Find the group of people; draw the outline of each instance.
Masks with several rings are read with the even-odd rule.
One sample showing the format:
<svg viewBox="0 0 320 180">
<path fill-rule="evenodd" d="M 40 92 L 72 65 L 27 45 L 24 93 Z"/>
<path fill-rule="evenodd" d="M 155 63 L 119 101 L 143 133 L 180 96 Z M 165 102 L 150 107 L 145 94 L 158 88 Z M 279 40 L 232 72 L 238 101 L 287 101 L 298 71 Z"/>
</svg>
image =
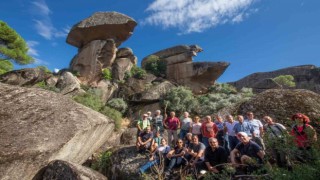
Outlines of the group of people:
<svg viewBox="0 0 320 180">
<path fill-rule="evenodd" d="M 246 112 L 246 119 L 241 115 L 237 115 L 235 121 L 232 115 L 225 116 L 225 120 L 219 115 L 214 116 L 215 120 L 213 122 L 211 116 L 206 116 L 201 120 L 199 116 L 195 116 L 191 119 L 188 112 L 183 112 L 183 117 L 179 119 L 174 112 L 170 112 L 170 117 L 161 116 L 161 111 L 157 110 L 153 117 L 151 112 L 144 114 L 141 120 L 138 121 L 137 126 L 138 130 L 136 147 L 139 152 L 146 151 L 150 152 L 151 156 L 149 162 L 139 169 L 140 173 L 144 173 L 147 169 L 156 164 L 162 163 L 166 165 L 165 173 L 170 174 L 174 167 L 185 165 L 193 167 L 199 171 L 204 170 L 215 173 L 219 173 L 224 168 L 223 164 L 230 163 L 237 168 L 248 170 L 259 167 L 264 163 L 265 150 L 266 148 L 263 138 L 266 137 L 269 139 L 284 142 L 287 135 L 291 135 L 297 148 L 302 152 L 310 151 L 313 142 L 317 140 L 316 132 L 310 124 L 310 120 L 306 115 L 299 113 L 294 114 L 291 119 L 296 122 L 289 133 L 283 124 L 277 123 L 269 116 L 264 116 L 263 119 L 266 123 L 263 125 L 261 121 L 254 118 L 253 112 Z M 272 147 L 268 147 L 276 161 L 278 166 L 290 169 L 291 166 L 286 153 L 279 148 L 277 143 L 270 143 Z M 168 136 L 166 140 L 163 136 L 166 129 Z"/>
</svg>

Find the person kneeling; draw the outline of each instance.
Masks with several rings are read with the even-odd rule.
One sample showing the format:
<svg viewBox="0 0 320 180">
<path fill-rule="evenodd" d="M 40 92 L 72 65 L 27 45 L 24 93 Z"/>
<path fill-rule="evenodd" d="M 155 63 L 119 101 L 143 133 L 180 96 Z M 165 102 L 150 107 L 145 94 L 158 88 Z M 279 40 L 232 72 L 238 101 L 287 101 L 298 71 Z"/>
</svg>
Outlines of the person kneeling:
<svg viewBox="0 0 320 180">
<path fill-rule="evenodd" d="M 262 164 L 265 153 L 259 145 L 253 141 L 251 141 L 247 134 L 244 132 L 239 132 L 237 135 L 240 141 L 240 143 L 230 152 L 231 163 L 235 165 L 235 167 L 239 167 L 241 165 L 245 165 L 243 166 L 248 167 L 246 170 L 251 171 L 255 170 L 255 168 L 260 167 Z"/>
</svg>

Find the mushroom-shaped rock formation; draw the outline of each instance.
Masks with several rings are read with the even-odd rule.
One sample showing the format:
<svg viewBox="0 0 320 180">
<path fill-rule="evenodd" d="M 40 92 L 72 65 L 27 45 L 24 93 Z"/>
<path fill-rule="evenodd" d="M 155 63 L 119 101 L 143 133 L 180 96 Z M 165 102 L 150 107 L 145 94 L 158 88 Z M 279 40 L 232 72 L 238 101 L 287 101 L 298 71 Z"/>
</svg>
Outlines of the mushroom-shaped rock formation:
<svg viewBox="0 0 320 180">
<path fill-rule="evenodd" d="M 94 40 L 99 40 L 114 39 L 118 47 L 121 43 L 129 38 L 133 32 L 134 28 L 137 24 L 135 20 L 123 14 L 115 12 L 97 12 L 90 17 L 74 25 L 68 35 L 67 39 L 67 43 L 68 43 L 79 48 Z"/>
<path fill-rule="evenodd" d="M 151 58 L 148 57 L 153 56 L 158 56 L 160 60 L 166 62 L 166 78 L 169 80 L 181 85 L 189 87 L 195 93 L 201 94 L 206 92 L 208 87 L 214 84 L 216 80 L 220 77 L 229 65 L 229 62 L 200 62 L 192 63 L 193 56 L 196 56 L 198 52 L 202 52 L 202 48 L 197 45 L 189 45 L 191 46 L 183 45 L 173 47 L 159 51 L 148 56 L 143 59 L 142 63 L 142 67 L 145 68 Z"/>
</svg>

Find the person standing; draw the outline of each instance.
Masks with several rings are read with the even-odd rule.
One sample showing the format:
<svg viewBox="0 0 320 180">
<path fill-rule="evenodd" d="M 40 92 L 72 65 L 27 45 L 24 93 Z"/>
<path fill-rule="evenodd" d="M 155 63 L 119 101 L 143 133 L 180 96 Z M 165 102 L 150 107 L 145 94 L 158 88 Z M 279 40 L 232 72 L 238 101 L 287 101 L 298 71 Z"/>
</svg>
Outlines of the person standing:
<svg viewBox="0 0 320 180">
<path fill-rule="evenodd" d="M 234 120 L 232 115 L 228 115 L 226 116 L 227 122 L 225 122 L 224 131 L 226 135 L 227 133 L 227 141 L 226 141 L 228 145 L 225 147 L 227 147 L 229 152 L 232 151 L 239 142 L 238 137 L 237 139 L 236 135 L 234 131 L 234 126 L 239 123 L 238 122 Z"/>
<path fill-rule="evenodd" d="M 246 121 L 244 121 L 244 117 L 242 115 L 238 115 L 237 117 L 238 123 L 236 124 L 235 125 L 233 129 L 236 135 L 237 134 L 240 132 L 244 132 L 250 137 L 252 137 L 253 129 L 251 125 L 252 124 L 250 124 Z"/>
<path fill-rule="evenodd" d="M 252 140 L 254 141 L 259 145 L 261 146 L 262 150 L 265 150 L 265 145 L 262 138 L 263 134 L 263 126 L 260 120 L 256 119 L 254 119 L 254 115 L 253 112 L 249 111 L 248 113 L 247 111 L 247 120 L 246 120 L 250 125 L 251 123 L 252 129 L 253 127 Z"/>
<path fill-rule="evenodd" d="M 216 125 L 218 129 L 218 132 L 216 137 L 220 146 L 225 147 L 224 128 L 225 124 L 222 117 L 223 116 L 217 115 L 215 117 L 215 122 L 214 122 Z"/>
<path fill-rule="evenodd" d="M 158 132 L 159 131 L 161 135 L 162 137 L 164 132 L 163 119 L 163 115 L 162 117 L 161 112 L 160 110 L 156 110 L 155 113 L 154 117 L 153 118 L 155 132 Z"/>
<path fill-rule="evenodd" d="M 181 127 L 179 137 L 180 135 L 180 139 L 184 139 L 186 135 L 189 131 L 191 126 L 192 120 L 193 119 L 189 118 L 189 114 L 188 112 L 184 112 L 184 113 L 183 117 L 184 116 L 181 122 Z"/>
<path fill-rule="evenodd" d="M 193 121 L 194 121 L 191 125 L 190 131 L 192 134 L 193 135 L 197 135 L 200 141 L 202 141 L 202 136 L 201 127 L 202 123 L 198 121 L 200 121 L 200 117 L 198 116 L 194 116 Z"/>
<path fill-rule="evenodd" d="M 167 129 L 168 135 L 168 144 L 175 145 L 178 138 L 178 134 L 177 132 L 179 128 L 180 130 L 180 120 L 176 117 L 175 116 L 175 112 L 171 111 L 173 112 L 170 112 L 170 117 L 168 117 L 165 119 L 163 124 L 166 129 Z"/>
<path fill-rule="evenodd" d="M 218 133 L 218 129 L 215 123 L 212 122 L 211 116 L 206 116 L 205 118 L 205 122 L 203 122 L 201 128 L 203 138 L 202 136 L 202 142 L 206 147 L 209 146 L 208 139 L 212 137 L 216 137 L 217 131 Z"/>
<path fill-rule="evenodd" d="M 287 167 L 288 169 L 292 169 L 287 155 L 285 154 L 287 153 L 283 147 L 284 143 L 286 143 L 285 138 L 286 135 L 288 134 L 285 127 L 281 124 L 279 123 L 275 123 L 271 117 L 269 116 L 264 116 L 263 120 L 267 123 L 264 125 L 264 129 L 266 133 L 268 139 L 270 143 L 270 148 L 272 152 L 272 156 L 275 158 L 276 162 L 279 167 Z"/>
</svg>

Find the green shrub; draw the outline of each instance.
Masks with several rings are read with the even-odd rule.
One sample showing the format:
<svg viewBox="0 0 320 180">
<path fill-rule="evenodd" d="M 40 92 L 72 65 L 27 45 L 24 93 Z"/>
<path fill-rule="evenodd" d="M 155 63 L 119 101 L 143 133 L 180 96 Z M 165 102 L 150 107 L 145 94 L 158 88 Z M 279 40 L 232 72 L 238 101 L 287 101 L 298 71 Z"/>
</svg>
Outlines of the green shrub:
<svg viewBox="0 0 320 180">
<path fill-rule="evenodd" d="M 167 92 L 163 99 L 161 103 L 163 107 L 164 106 L 168 106 L 167 107 L 169 111 L 174 111 L 177 113 L 181 113 L 186 111 L 190 112 L 194 110 L 196 107 L 198 103 L 197 99 L 193 96 L 193 94 L 191 90 L 185 87 L 181 86 L 177 87 L 176 87 Z"/>
<path fill-rule="evenodd" d="M 237 93 L 237 91 L 235 87 L 229 84 L 225 83 L 217 83 L 208 88 L 209 93 L 218 93 L 229 94 L 233 94 Z"/>
<path fill-rule="evenodd" d="M 45 66 L 38 66 L 37 68 L 43 71 L 48 74 L 49 74 L 53 73 Z"/>
<path fill-rule="evenodd" d="M 109 117 L 114 120 L 115 126 L 115 131 L 120 130 L 122 121 L 122 116 L 121 112 L 117 111 L 117 110 L 107 106 L 104 106 L 99 112 Z"/>
<path fill-rule="evenodd" d="M 285 86 L 290 87 L 295 87 L 294 77 L 291 75 L 282 75 L 278 76 L 272 79 L 272 80 L 280 85 L 281 85 L 281 87 Z"/>
<path fill-rule="evenodd" d="M 123 114 L 123 112 L 124 114 L 128 106 L 126 102 L 122 99 L 124 98 L 114 98 L 110 100 L 107 103 L 108 106 L 112 108 L 117 110 Z"/>
<path fill-rule="evenodd" d="M 35 84 L 36 87 L 51 91 L 58 93 L 60 92 L 60 89 L 59 89 L 55 87 L 48 86 L 45 81 L 41 81 Z"/>
<path fill-rule="evenodd" d="M 109 169 L 109 168 L 112 164 L 111 165 L 111 160 L 112 152 L 111 151 L 107 151 L 99 155 L 97 159 L 91 166 L 91 168 L 95 170 L 100 172 L 105 175 L 107 174 L 107 169 Z"/>
<path fill-rule="evenodd" d="M 154 55 L 152 55 L 147 58 L 147 62 L 145 66 L 146 71 L 159 77 L 159 76 L 163 76 L 163 78 L 166 74 L 166 65 L 165 61 L 161 61 L 159 57 Z"/>
<path fill-rule="evenodd" d="M 74 96 L 73 98 L 75 101 L 96 111 L 99 111 L 103 106 L 103 102 L 101 100 L 100 96 L 99 96 L 92 92 L 89 91 L 86 93 Z"/>
<path fill-rule="evenodd" d="M 107 80 L 112 80 L 112 73 L 110 69 L 109 68 L 105 68 L 103 69 L 102 70 L 102 74 L 104 79 Z"/>
<path fill-rule="evenodd" d="M 130 72 L 127 76 L 136 78 L 140 79 L 144 79 L 145 78 L 147 74 L 145 70 L 139 67 L 135 66 L 132 67 Z"/>
</svg>

